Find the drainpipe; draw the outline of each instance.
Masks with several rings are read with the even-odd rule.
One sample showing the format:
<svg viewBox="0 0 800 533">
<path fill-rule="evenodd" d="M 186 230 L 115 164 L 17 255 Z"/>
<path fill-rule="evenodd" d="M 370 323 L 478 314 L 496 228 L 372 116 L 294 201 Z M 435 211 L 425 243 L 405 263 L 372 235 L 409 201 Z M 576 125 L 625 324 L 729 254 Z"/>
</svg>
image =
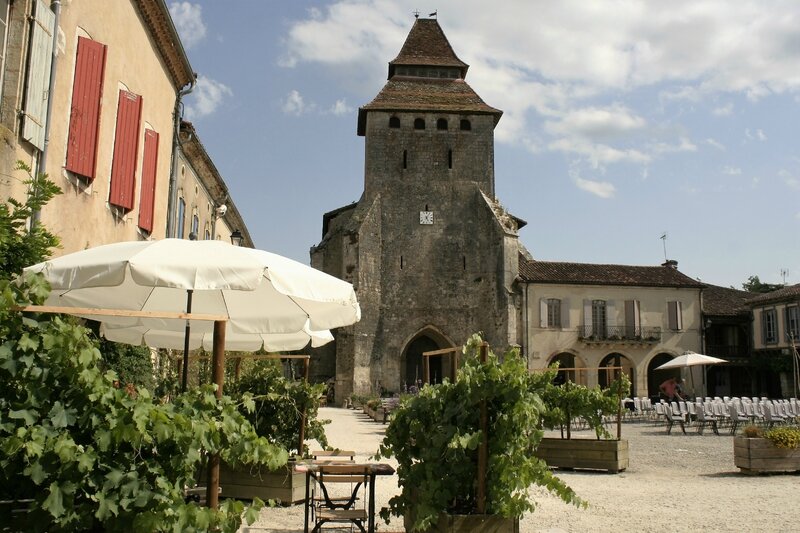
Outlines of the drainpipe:
<svg viewBox="0 0 800 533">
<path fill-rule="evenodd" d="M 178 151 L 180 144 L 179 133 L 180 135 L 180 125 L 182 114 L 182 98 L 192 92 L 196 83 L 196 75 L 191 82 L 177 93 L 174 111 L 173 136 L 173 147 L 171 157 L 168 200 L 166 238 L 175 237 L 175 215 L 174 213 L 177 202 Z"/>
<path fill-rule="evenodd" d="M 51 7 L 54 13 L 54 24 L 51 67 L 48 88 L 48 100 L 46 112 L 44 146 L 37 159 L 37 164 L 34 178 L 46 170 L 46 166 L 50 133 L 50 126 L 52 113 L 53 99 L 56 72 L 57 56 L 57 44 L 61 7 L 61 0 L 52 0 Z M 34 210 L 31 217 L 30 230 L 32 231 L 38 223 L 40 219 L 40 210 Z"/>
</svg>

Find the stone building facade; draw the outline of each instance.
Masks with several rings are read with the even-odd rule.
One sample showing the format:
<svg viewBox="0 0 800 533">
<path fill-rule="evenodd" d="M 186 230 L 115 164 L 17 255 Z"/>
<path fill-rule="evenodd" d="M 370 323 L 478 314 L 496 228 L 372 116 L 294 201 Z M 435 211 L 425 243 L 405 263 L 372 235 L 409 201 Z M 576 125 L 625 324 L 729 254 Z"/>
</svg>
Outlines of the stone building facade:
<svg viewBox="0 0 800 533">
<path fill-rule="evenodd" d="M 512 288 L 518 269 L 518 229 L 523 222 L 507 214 L 494 198 L 494 129 L 502 113 L 483 102 L 464 80 L 468 66 L 457 58 L 436 20 L 418 18 L 398 56 L 389 65 L 388 81 L 373 101 L 359 109 L 358 134 L 365 137 L 365 170 L 364 193 L 358 202 L 325 214 L 322 240 L 311 252 L 311 265 L 353 283 L 363 311 L 361 322 L 338 331 L 335 346 L 321 352 L 315 373 L 334 375 L 338 401 L 351 392 L 365 392 L 382 388 L 397 391 L 422 379 L 422 352 L 458 346 L 471 334 L 480 330 L 492 345 L 505 346 L 516 341 L 515 304 Z M 434 381 L 447 376 L 447 358 L 432 360 L 431 376 Z"/>
<path fill-rule="evenodd" d="M 601 368 L 621 365 L 633 380 L 633 393 L 647 395 L 662 377 L 653 368 L 688 350 L 698 351 L 704 346 L 701 315 L 703 285 L 678 271 L 675 261 L 652 267 L 537 262 L 519 242 L 518 231 L 526 223 L 504 210 L 495 196 L 494 131 L 502 112 L 486 104 L 465 81 L 468 68 L 456 55 L 436 20 L 417 19 L 397 57 L 389 63 L 388 81 L 373 100 L 359 109 L 357 133 L 365 138 L 364 192 L 359 201 L 324 214 L 322 241 L 311 250 L 311 265 L 353 283 L 362 308 L 362 321 L 336 332 L 336 342 L 316 351 L 314 369 L 317 379 L 333 378 L 338 403 L 349 395 L 401 390 L 423 378 L 422 353 L 460 346 L 476 331 L 498 350 L 517 345 L 533 371 L 555 362 L 585 369 L 569 376 L 591 386 L 608 382 L 610 374 Z M 450 376 L 448 356 L 430 359 L 430 378 L 434 381 Z M 547 321 L 548 308 L 541 306 L 550 299 L 561 302 L 558 323 Z"/>
</svg>

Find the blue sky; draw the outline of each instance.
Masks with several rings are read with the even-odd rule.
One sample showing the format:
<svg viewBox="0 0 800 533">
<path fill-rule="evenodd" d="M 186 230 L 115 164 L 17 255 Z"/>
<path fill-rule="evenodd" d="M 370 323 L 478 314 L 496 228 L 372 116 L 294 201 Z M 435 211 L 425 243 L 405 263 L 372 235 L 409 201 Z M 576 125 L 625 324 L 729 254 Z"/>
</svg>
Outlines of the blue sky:
<svg viewBox="0 0 800 533">
<path fill-rule="evenodd" d="M 466 80 L 488 104 L 505 112 L 495 132 L 496 197 L 510 212 L 529 222 L 519 236 L 535 258 L 544 260 L 657 266 L 666 256 L 679 261 L 680 271 L 708 283 L 738 287 L 752 274 L 771 282 L 800 283 L 800 3 L 793 0 L 674 0 L 666 3 L 641 0 L 505 0 L 491 4 L 476 0 L 437 0 L 428 4 L 399 0 L 282 1 L 278 0 L 167 0 L 199 82 L 186 101 L 186 113 L 226 182 L 257 246 L 308 263 L 310 247 L 320 241 L 322 214 L 358 200 L 363 189 L 364 140 L 356 135 L 357 108 L 371 101 L 386 81 L 387 63 L 397 55 L 414 21 L 413 12 L 438 12 L 438 20 L 458 56 L 471 66 Z"/>
</svg>

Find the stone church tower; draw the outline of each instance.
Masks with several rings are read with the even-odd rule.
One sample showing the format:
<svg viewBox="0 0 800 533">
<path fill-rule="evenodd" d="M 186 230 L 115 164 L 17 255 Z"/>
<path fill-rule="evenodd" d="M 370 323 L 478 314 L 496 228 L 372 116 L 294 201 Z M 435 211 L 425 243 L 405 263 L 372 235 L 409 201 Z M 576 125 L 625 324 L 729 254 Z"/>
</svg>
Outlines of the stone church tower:
<svg viewBox="0 0 800 533">
<path fill-rule="evenodd" d="M 516 306 L 512 286 L 518 274 L 518 229 L 525 223 L 505 212 L 495 199 L 494 158 L 494 129 L 503 113 L 485 103 L 465 81 L 468 68 L 456 55 L 436 19 L 417 19 L 397 57 L 389 63 L 387 83 L 373 100 L 359 109 L 357 133 L 365 138 L 364 193 L 358 202 L 324 214 L 322 241 L 310 251 L 312 266 L 351 282 L 356 289 L 362 311 L 361 322 L 336 332 L 336 341 L 315 354 L 315 375 L 335 378 L 336 402 L 341 402 L 352 392 L 364 394 L 382 387 L 396 392 L 422 378 L 422 352 L 462 345 L 472 333 L 482 332 L 491 345 L 502 349 L 516 341 Z M 431 376 L 434 381 L 449 376 L 447 358 L 431 359 Z"/>
</svg>

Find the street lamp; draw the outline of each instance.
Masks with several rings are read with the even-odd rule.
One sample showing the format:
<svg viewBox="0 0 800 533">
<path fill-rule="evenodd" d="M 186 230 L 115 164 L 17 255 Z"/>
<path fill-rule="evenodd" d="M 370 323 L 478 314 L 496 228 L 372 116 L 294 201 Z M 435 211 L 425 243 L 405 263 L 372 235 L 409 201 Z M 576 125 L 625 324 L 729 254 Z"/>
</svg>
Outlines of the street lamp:
<svg viewBox="0 0 800 533">
<path fill-rule="evenodd" d="M 237 229 L 236 229 L 231 233 L 230 237 L 231 243 L 235 246 L 240 246 L 243 244 L 244 238 L 241 232 Z"/>
</svg>

